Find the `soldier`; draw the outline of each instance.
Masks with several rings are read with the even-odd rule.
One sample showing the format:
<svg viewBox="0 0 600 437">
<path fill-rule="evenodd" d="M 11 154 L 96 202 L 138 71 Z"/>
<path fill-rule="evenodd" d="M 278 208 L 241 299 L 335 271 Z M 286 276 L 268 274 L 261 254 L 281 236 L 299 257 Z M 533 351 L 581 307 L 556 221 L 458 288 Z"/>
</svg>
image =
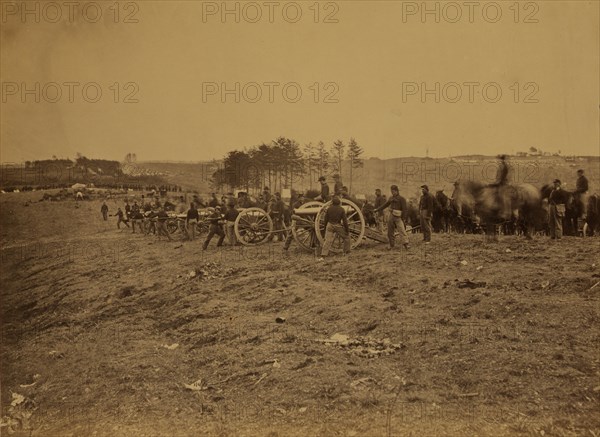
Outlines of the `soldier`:
<svg viewBox="0 0 600 437">
<path fill-rule="evenodd" d="M 402 238 L 403 246 L 407 249 L 409 249 L 408 235 L 404 223 L 403 218 L 406 218 L 407 208 L 406 199 L 399 194 L 399 188 L 395 185 L 391 185 L 391 196 L 389 200 L 380 207 L 373 210 L 377 212 L 382 210 L 389 206 L 391 211 L 391 214 L 388 223 L 388 235 L 389 243 L 388 250 L 392 250 L 395 245 L 395 230 L 398 229 Z"/>
<path fill-rule="evenodd" d="M 173 241 L 168 230 L 166 226 L 166 221 L 167 221 L 169 217 L 163 206 L 158 213 L 157 216 L 158 231 L 157 234 L 159 238 L 163 235 L 167 237 L 169 241 Z"/>
<path fill-rule="evenodd" d="M 203 244 L 203 250 L 207 249 L 210 242 L 214 235 L 218 235 L 219 239 L 216 247 L 221 247 L 225 238 L 225 234 L 222 227 L 221 221 L 222 221 L 221 209 L 218 205 L 216 208 L 209 208 L 210 215 L 207 218 L 210 224 L 209 228 L 209 232 L 205 241 Z"/>
<path fill-rule="evenodd" d="M 211 199 L 209 202 L 208 206 L 212 208 L 214 208 L 218 206 L 219 204 L 219 202 L 215 193 L 211 193 Z"/>
<path fill-rule="evenodd" d="M 325 202 L 329 201 L 329 193 L 330 191 L 329 186 L 326 181 L 326 176 L 322 176 L 318 178 L 321 185 L 321 190 L 320 195 L 314 200 L 319 200 Z"/>
<path fill-rule="evenodd" d="M 186 215 L 186 227 L 188 238 L 189 240 L 194 241 L 195 239 L 196 227 L 199 220 L 199 215 L 198 211 L 194 202 L 192 202 L 188 211 Z"/>
<path fill-rule="evenodd" d="M 120 207 L 119 207 L 116 214 L 114 215 L 118 217 L 117 226 L 119 230 L 120 228 L 120 223 L 124 222 L 123 223 L 129 228 L 129 226 L 128 221 L 124 218 L 124 214 Z"/>
<path fill-rule="evenodd" d="M 554 188 L 550 194 L 548 199 L 549 207 L 549 226 L 551 239 L 556 239 L 558 240 L 562 238 L 563 230 L 563 221 L 565 214 L 565 206 L 568 201 L 568 194 L 561 187 L 561 181 L 558 179 L 554 179 Z"/>
<path fill-rule="evenodd" d="M 342 180 L 341 182 L 340 176 L 339 174 L 335 174 L 333 175 L 334 183 L 334 195 L 339 196 L 342 191 L 343 185 Z"/>
<path fill-rule="evenodd" d="M 138 201 L 134 201 L 133 205 L 131 209 L 132 213 L 138 212 L 140 211 L 140 207 L 137 202 Z"/>
<path fill-rule="evenodd" d="M 130 206 L 128 201 L 126 199 L 125 204 L 125 215 L 128 221 L 130 219 L 131 213 L 131 206 Z"/>
<path fill-rule="evenodd" d="M 132 214 L 131 218 L 132 226 L 132 233 L 135 233 L 136 225 L 137 224 L 139 229 L 143 234 L 143 228 L 144 216 L 139 209 L 139 207 L 137 210 L 132 208 Z"/>
<path fill-rule="evenodd" d="M 425 241 L 425 244 L 429 244 L 431 240 L 432 225 L 431 221 L 435 203 L 433 195 L 430 193 L 427 185 L 422 185 L 421 187 L 422 195 L 419 201 L 420 227 L 423 233 L 423 241 Z"/>
<path fill-rule="evenodd" d="M 386 201 L 386 197 L 382 193 L 379 188 L 375 190 L 375 196 L 374 208 L 376 209 L 381 207 Z M 381 232 L 383 232 L 383 227 L 385 220 L 384 212 L 380 210 L 375 215 L 377 223 L 377 229 Z"/>
<path fill-rule="evenodd" d="M 274 231 L 280 231 L 284 229 L 283 224 L 283 216 L 285 207 L 284 203 L 281 199 L 281 195 L 277 192 L 271 202 L 268 208 L 268 212 L 273 222 L 274 227 Z M 284 237 L 282 232 L 275 232 L 268 236 L 268 241 L 273 241 L 273 235 L 276 236 L 278 241 L 282 241 Z"/>
<path fill-rule="evenodd" d="M 321 256 L 318 260 L 322 261 L 328 255 L 332 244 L 336 236 L 339 236 L 343 241 L 343 252 L 345 256 L 350 252 L 351 244 L 349 233 L 349 227 L 345 210 L 341 205 L 341 201 L 339 197 L 335 196 L 332 199 L 332 205 L 327 209 L 324 222 L 326 230 L 324 243 L 321 252 Z"/>
<path fill-rule="evenodd" d="M 506 197 L 508 196 L 503 195 L 508 184 L 509 168 L 506 155 L 503 154 L 498 156 L 499 163 L 498 166 L 495 183 L 490 185 L 496 189 L 496 212 L 501 214 L 501 217 L 508 219 L 511 213 L 510 206 L 510 201 Z"/>
<path fill-rule="evenodd" d="M 576 188 L 574 192 L 574 199 L 578 206 L 579 211 L 581 211 L 581 216 L 584 220 L 587 215 L 587 193 L 589 186 L 588 179 L 584 175 L 584 170 L 580 168 L 577 172 L 578 177 L 576 183 Z"/>
<path fill-rule="evenodd" d="M 263 201 L 268 205 L 269 204 L 271 200 L 271 196 L 269 187 L 264 187 L 262 194 Z"/>
<path fill-rule="evenodd" d="M 101 211 L 104 221 L 107 221 L 108 219 L 108 214 L 109 210 L 108 207 L 104 201 L 101 207 Z"/>
<path fill-rule="evenodd" d="M 239 214 L 239 212 L 236 208 L 234 203 L 230 201 L 228 205 L 227 209 L 224 215 L 224 218 L 226 222 L 225 226 L 225 231 L 228 241 L 231 246 L 235 246 L 237 243 L 235 232 L 235 222 Z"/>
</svg>

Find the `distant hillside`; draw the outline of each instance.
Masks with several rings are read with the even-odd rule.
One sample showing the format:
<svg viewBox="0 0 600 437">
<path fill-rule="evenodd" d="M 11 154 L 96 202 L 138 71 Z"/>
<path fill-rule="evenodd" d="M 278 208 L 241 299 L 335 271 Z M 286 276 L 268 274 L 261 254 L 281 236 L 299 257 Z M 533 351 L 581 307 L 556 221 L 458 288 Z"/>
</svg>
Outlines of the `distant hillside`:
<svg viewBox="0 0 600 437">
<path fill-rule="evenodd" d="M 385 192 L 389 191 L 389 185 L 397 184 L 404 195 L 411 197 L 417 195 L 420 185 L 427 184 L 433 190 L 443 189 L 447 192 L 452 192 L 453 182 L 459 179 L 481 180 L 491 183 L 496 175 L 496 157 L 476 156 L 471 155 L 451 158 L 400 158 L 384 160 L 376 158 L 371 158 L 364 161 L 364 168 L 353 169 L 352 193 L 372 194 L 376 188 L 380 188 Z M 592 192 L 600 190 L 600 158 L 596 157 L 511 157 L 510 162 L 513 168 L 511 176 L 512 181 L 530 183 L 539 187 L 558 178 L 567 184 L 567 188 L 574 187 L 577 169 L 583 168 L 590 182 Z M 139 168 L 155 171 L 167 181 L 201 193 L 209 193 L 211 189 L 211 179 L 213 174 L 219 167 L 220 163 L 213 161 L 204 163 L 144 162 L 136 164 Z M 292 188 L 303 191 L 309 188 L 319 188 L 318 175 L 313 172 L 311 179 L 307 174 L 296 174 L 292 179 Z M 350 175 L 349 162 L 344 162 L 341 176 L 344 184 L 350 186 Z M 281 186 L 273 185 L 271 190 L 279 190 Z M 327 177 L 331 185 L 333 181 L 330 173 Z"/>
</svg>

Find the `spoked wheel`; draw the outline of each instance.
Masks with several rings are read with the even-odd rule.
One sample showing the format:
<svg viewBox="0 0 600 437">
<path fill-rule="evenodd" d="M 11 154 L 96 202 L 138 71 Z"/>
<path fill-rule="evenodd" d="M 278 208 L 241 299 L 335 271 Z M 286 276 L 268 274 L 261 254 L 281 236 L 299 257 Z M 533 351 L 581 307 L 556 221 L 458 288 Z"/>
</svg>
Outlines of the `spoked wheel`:
<svg viewBox="0 0 600 437">
<path fill-rule="evenodd" d="M 295 241 L 303 248 L 311 251 L 319 245 L 319 239 L 317 238 L 315 224 L 315 219 L 319 209 L 323 206 L 323 203 L 316 201 L 311 201 L 304 204 L 292 215 L 291 230 Z M 311 209 L 315 209 L 314 213 L 307 213 Z"/>
<path fill-rule="evenodd" d="M 351 240 L 351 249 L 354 249 L 360 245 L 363 239 L 365 232 L 365 220 L 361 210 L 355 203 L 347 199 L 341 199 L 341 205 L 346 211 L 346 216 L 348 221 L 350 238 Z M 317 237 L 322 246 L 325 240 L 325 226 L 324 222 L 327 209 L 332 205 L 331 200 L 323 206 L 318 213 L 315 220 L 315 228 Z M 343 241 L 340 237 L 336 235 L 330 250 L 333 252 L 338 253 L 343 251 Z"/>
<path fill-rule="evenodd" d="M 199 235 L 203 235 L 208 233 L 209 231 L 209 223 L 206 219 L 201 217 L 196 225 L 196 233 Z"/>
<path fill-rule="evenodd" d="M 265 242 L 273 230 L 273 224 L 272 220 L 266 212 L 259 208 L 250 208 L 242 210 L 236 219 L 234 228 L 237 239 L 244 245 L 256 245 Z"/>
<path fill-rule="evenodd" d="M 173 234 L 177 232 L 179 229 L 179 223 L 177 219 L 175 218 L 171 218 L 166 221 L 166 227 L 169 234 Z"/>
</svg>

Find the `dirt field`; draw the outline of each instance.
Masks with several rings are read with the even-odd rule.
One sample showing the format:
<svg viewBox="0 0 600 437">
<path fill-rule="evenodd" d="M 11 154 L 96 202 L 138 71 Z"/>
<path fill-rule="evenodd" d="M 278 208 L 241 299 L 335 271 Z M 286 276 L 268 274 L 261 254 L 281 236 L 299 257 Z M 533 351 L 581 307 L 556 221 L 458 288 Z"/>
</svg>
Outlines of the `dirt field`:
<svg viewBox="0 0 600 437">
<path fill-rule="evenodd" d="M 29 436 L 505 436 L 600 436 L 600 296 L 600 247 L 600 238 L 526 241 L 517 237 L 502 237 L 499 243 L 488 243 L 479 235 L 434 235 L 432 245 L 424 246 L 419 235 L 411 235 L 412 249 L 388 252 L 382 244 L 366 243 L 346 258 L 332 257 L 323 262 L 293 245 L 288 255 L 282 255 L 280 243 L 248 249 L 201 250 L 201 242 L 166 241 L 116 229 L 116 218 L 102 222 L 99 202 L 34 202 L 24 207 L 25 199 L 41 197 L 40 193 L 13 193 L 0 196 L 2 354 L 1 375 L 2 435 Z"/>
</svg>

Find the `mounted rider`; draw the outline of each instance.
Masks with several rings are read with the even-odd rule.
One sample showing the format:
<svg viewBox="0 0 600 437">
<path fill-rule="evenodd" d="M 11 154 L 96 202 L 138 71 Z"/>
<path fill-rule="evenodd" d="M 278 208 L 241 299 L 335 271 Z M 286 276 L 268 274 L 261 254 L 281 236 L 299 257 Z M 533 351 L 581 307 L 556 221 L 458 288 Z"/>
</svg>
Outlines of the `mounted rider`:
<svg viewBox="0 0 600 437">
<path fill-rule="evenodd" d="M 498 167 L 496 175 L 496 180 L 494 184 L 490 184 L 490 186 L 496 189 L 497 210 L 503 219 L 509 219 L 511 214 L 511 209 L 510 200 L 506 188 L 508 186 L 509 172 L 509 166 L 507 160 L 507 155 L 502 154 L 498 156 Z"/>
</svg>

